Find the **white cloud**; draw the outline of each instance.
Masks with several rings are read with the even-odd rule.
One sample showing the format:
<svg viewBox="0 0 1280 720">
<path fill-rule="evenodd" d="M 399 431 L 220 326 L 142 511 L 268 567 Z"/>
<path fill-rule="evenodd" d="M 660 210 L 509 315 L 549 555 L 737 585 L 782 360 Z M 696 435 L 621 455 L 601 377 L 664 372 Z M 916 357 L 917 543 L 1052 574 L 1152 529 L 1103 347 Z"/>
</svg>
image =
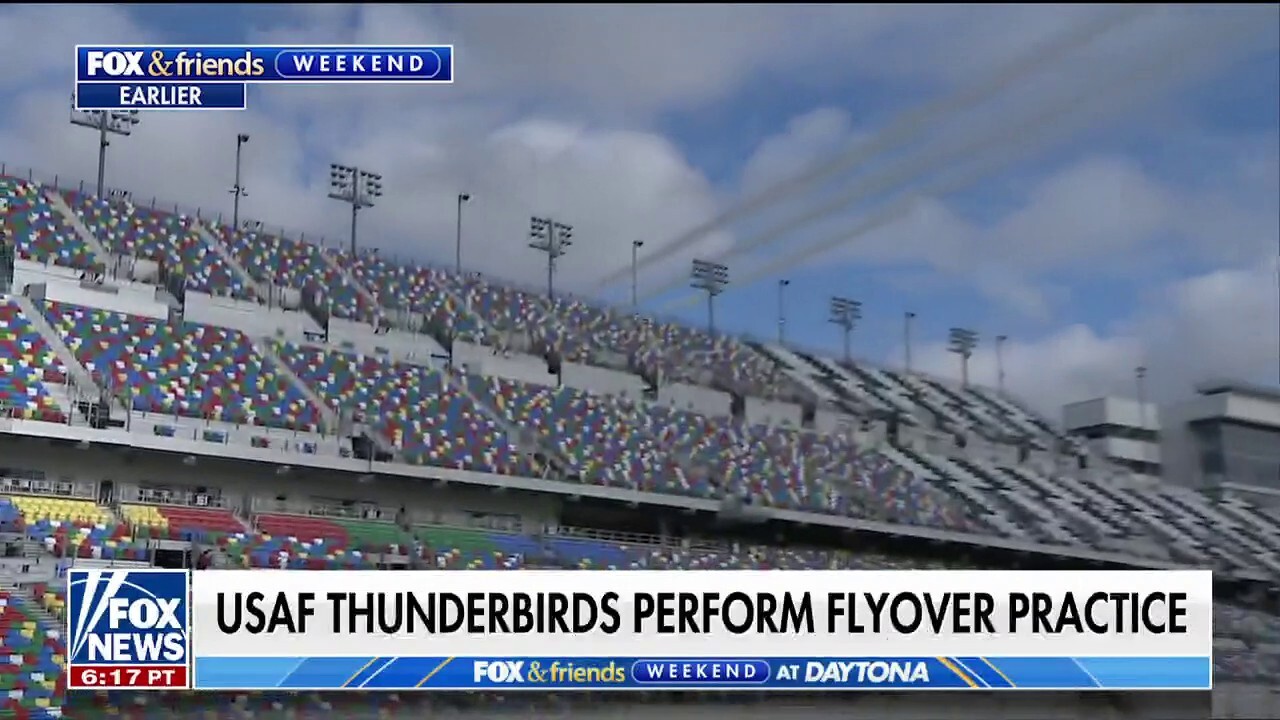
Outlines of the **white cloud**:
<svg viewBox="0 0 1280 720">
<path fill-rule="evenodd" d="M 818 108 L 792 119 L 783 132 L 767 138 L 759 144 L 743 169 L 741 185 L 745 194 L 756 194 L 782 179 L 796 176 L 825 159 L 831 153 L 839 151 L 861 140 L 861 136 L 856 132 L 848 112 L 841 108 Z"/>
<path fill-rule="evenodd" d="M 1011 337 L 1003 351 L 1007 387 L 1052 417 L 1059 417 L 1061 404 L 1110 394 L 1132 397 L 1136 394 L 1134 369 L 1141 364 L 1149 369 L 1148 382 L 1152 399 L 1163 401 L 1187 396 L 1195 382 L 1222 377 L 1269 384 L 1280 382 L 1280 268 L 1274 255 L 1251 264 L 1187 277 L 1159 288 L 1143 306 L 1110 329 L 1101 332 L 1076 323 L 1035 338 Z M 946 377 L 959 378 L 959 359 L 941 343 L 931 343 L 914 352 L 919 369 Z M 997 368 L 993 339 L 986 336 L 969 363 L 972 382 L 995 386 Z"/>
</svg>

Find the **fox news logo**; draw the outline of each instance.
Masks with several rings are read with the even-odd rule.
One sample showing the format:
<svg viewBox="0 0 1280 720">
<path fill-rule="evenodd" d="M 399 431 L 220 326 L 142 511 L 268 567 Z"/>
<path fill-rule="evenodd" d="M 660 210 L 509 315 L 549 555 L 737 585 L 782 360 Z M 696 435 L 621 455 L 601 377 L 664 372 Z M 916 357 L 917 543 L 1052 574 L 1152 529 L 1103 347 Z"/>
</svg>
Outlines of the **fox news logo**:
<svg viewBox="0 0 1280 720">
<path fill-rule="evenodd" d="M 67 603 L 69 649 L 68 656 L 72 687 L 185 687 L 189 654 L 188 575 L 182 570 L 136 569 L 125 570 L 72 568 L 68 573 L 68 596 Z"/>
</svg>

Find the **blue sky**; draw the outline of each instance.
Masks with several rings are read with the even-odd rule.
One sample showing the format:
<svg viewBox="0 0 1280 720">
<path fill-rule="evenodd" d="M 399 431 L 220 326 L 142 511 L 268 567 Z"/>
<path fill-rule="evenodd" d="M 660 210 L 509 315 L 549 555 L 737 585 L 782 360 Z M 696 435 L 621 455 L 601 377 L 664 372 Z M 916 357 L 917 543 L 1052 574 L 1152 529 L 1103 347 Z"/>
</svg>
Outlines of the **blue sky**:
<svg viewBox="0 0 1280 720">
<path fill-rule="evenodd" d="M 65 123 L 72 44 L 120 42 L 451 42 L 458 46 L 458 83 L 448 88 L 253 88 L 247 113 L 148 114 L 133 137 L 117 140 L 108 161 L 108 184 L 226 213 L 235 133 L 249 131 L 245 214 L 273 225 L 346 242 L 342 209 L 323 195 L 330 160 L 367 164 L 386 175 L 387 201 L 366 214 L 362 234 L 386 253 L 452 264 L 453 197 L 464 190 L 476 196 L 465 217 L 468 268 L 531 283 L 542 283 L 543 265 L 523 245 L 529 214 L 550 214 L 574 224 L 578 241 L 557 282 L 586 294 L 613 274 L 606 297 L 626 300 L 630 240 L 643 238 L 649 254 L 696 226 L 832 157 L 901 131 L 901 114 L 1009 74 L 1014 78 L 984 100 L 926 118 L 912 134 L 842 173 L 721 225 L 705 237 L 649 259 L 642 277 L 646 308 L 704 322 L 704 303 L 689 300 L 681 281 L 691 257 L 722 257 L 739 281 L 718 303 L 721 326 L 772 338 L 777 332 L 777 278 L 787 277 L 788 340 L 831 352 L 839 335 L 825 320 L 828 297 L 843 294 L 863 301 L 865 319 L 854 335 L 858 355 L 877 362 L 901 362 L 903 310 L 918 312 L 913 341 L 917 366 L 956 376 L 956 361 L 941 348 L 947 327 L 972 326 L 986 341 L 974 362 L 974 378 L 994 378 L 991 336 L 1010 335 L 1005 361 L 1011 386 L 1047 408 L 1086 395 L 1128 391 L 1133 366 L 1148 364 L 1157 394 L 1171 398 L 1208 375 L 1280 384 L 1280 291 L 1275 282 L 1280 243 L 1280 12 L 1274 6 L 1141 8 L 1127 11 L 1096 7 L 658 6 L 11 6 L 0 9 L 0 42 L 27 65 L 1 81 L 0 159 L 64 178 L 94 176 L 94 137 Z M 790 266 L 782 259 L 884 214 L 877 228 Z M 792 228 L 763 249 L 743 251 L 747 239 L 781 223 Z M 844 195 L 856 199 L 807 224 L 788 221 Z M 1053 43 L 1089 23 L 1101 28 L 1062 52 Z"/>
</svg>

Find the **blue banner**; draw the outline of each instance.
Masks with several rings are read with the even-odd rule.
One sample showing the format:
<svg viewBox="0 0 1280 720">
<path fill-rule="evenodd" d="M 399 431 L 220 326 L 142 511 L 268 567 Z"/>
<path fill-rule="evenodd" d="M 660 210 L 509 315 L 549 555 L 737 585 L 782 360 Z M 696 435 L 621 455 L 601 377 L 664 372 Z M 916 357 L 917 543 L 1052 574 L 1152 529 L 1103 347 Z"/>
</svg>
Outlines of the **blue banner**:
<svg viewBox="0 0 1280 720">
<path fill-rule="evenodd" d="M 121 82 L 195 83 L 453 83 L 453 49 L 451 45 L 407 46 L 268 46 L 258 45 L 228 46 L 216 45 L 94 46 L 76 46 L 76 83 Z"/>
<path fill-rule="evenodd" d="M 213 109 L 242 110 L 246 108 L 246 85 L 225 83 L 112 83 L 76 83 L 75 104 L 77 110 L 209 110 Z"/>
<path fill-rule="evenodd" d="M 201 690 L 463 690 L 675 690 L 706 689 L 774 690 L 981 689 L 1098 690 L 1210 690 L 1213 664 L 1210 657 L 913 657 L 783 658 L 493 657 L 386 657 L 196 657 L 194 689 Z"/>
</svg>

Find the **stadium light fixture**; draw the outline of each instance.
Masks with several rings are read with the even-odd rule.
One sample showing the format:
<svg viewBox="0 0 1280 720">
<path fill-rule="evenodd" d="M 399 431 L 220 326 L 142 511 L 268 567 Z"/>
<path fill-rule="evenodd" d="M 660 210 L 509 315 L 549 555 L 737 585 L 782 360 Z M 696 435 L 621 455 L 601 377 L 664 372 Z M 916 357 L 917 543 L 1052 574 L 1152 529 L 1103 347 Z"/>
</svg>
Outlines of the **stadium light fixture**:
<svg viewBox="0 0 1280 720">
<path fill-rule="evenodd" d="M 549 299 L 554 297 L 554 276 L 556 261 L 567 253 L 567 249 L 572 246 L 572 226 L 557 222 L 550 218 L 544 217 L 531 217 L 529 236 L 531 240 L 528 247 L 547 254 L 547 286 Z"/>
<path fill-rule="evenodd" d="M 909 311 L 904 312 L 903 334 L 904 344 L 904 371 L 909 374 L 912 370 L 912 362 L 911 347 L 912 333 L 911 333 L 913 322 L 917 315 L 915 312 Z"/>
<path fill-rule="evenodd" d="M 997 369 L 997 388 L 999 393 L 1003 396 L 1005 388 L 1005 376 L 1003 360 L 1003 347 L 1009 336 L 1003 334 L 996 336 L 995 341 L 996 361 Z"/>
<path fill-rule="evenodd" d="M 358 214 L 361 209 L 375 206 L 375 201 L 383 196 L 382 175 L 357 168 L 334 163 L 330 165 L 330 192 L 328 197 L 350 204 L 352 208 L 352 216 L 350 246 L 351 254 L 355 256 L 357 249 L 357 234 Z"/>
<path fill-rule="evenodd" d="M 786 323 L 785 300 L 785 290 L 790 284 L 790 279 L 780 279 L 777 283 L 777 305 L 778 345 L 785 345 L 785 327 Z"/>
<path fill-rule="evenodd" d="M 691 287 L 707 293 L 708 325 L 709 332 L 714 333 L 715 329 L 714 298 L 724 292 L 724 288 L 729 284 L 729 275 L 727 266 L 722 264 L 704 260 L 694 259 L 692 263 L 691 276 Z"/>
<path fill-rule="evenodd" d="M 829 306 L 829 317 L 828 321 L 841 329 L 843 344 L 843 355 L 846 363 L 851 362 L 851 334 L 862 317 L 862 302 L 842 297 L 832 297 Z"/>
<path fill-rule="evenodd" d="M 106 151 L 110 144 L 108 135 L 130 136 L 133 128 L 139 123 L 138 110 L 77 110 L 75 104 L 75 98 L 73 94 L 71 104 L 70 123 L 74 125 L 94 129 L 99 132 L 99 148 L 97 178 L 97 196 L 105 199 L 105 169 Z"/>
<path fill-rule="evenodd" d="M 240 199 L 247 196 L 247 192 L 241 183 L 241 170 L 242 148 L 250 139 L 249 134 L 241 133 L 237 136 L 234 175 L 234 184 L 230 191 L 233 196 L 233 217 L 232 228 L 237 231 L 240 226 L 239 217 Z"/>
<path fill-rule="evenodd" d="M 949 342 L 948 351 L 958 354 L 961 360 L 962 380 L 962 387 L 968 387 L 969 383 L 968 370 L 968 362 L 978 342 L 978 336 L 975 331 L 963 328 L 951 328 L 949 332 Z"/>
<path fill-rule="evenodd" d="M 1146 366 L 1141 365 L 1135 368 L 1135 379 L 1139 409 L 1139 422 L 1141 429 L 1145 434 L 1147 428 L 1146 379 L 1148 370 Z M 1143 467 L 1143 475 L 1147 474 L 1148 459 L 1147 446 L 1144 434 L 1140 451 Z"/>
<path fill-rule="evenodd" d="M 472 199 L 470 193 L 458 193 L 457 198 L 456 223 L 455 244 L 455 271 L 460 277 L 462 272 L 462 217 L 463 205 L 467 203 Z"/>
<path fill-rule="evenodd" d="M 637 290 L 638 286 L 638 250 L 645 245 L 643 240 L 633 240 L 631 247 L 631 303 L 633 312 L 637 310 L 638 304 Z"/>
</svg>

